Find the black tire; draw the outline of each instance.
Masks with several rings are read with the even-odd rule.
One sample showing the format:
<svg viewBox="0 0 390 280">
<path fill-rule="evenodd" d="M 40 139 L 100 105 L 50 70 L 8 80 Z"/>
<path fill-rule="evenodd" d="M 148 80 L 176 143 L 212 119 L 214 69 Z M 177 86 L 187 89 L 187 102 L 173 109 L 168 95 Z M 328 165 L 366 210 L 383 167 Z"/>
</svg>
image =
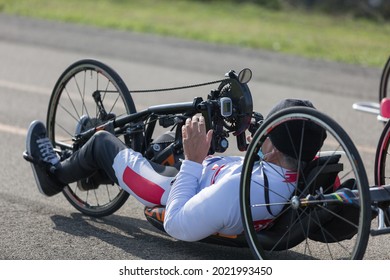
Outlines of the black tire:
<svg viewBox="0 0 390 280">
<path fill-rule="evenodd" d="M 390 161 L 389 149 L 390 143 L 390 122 L 387 122 L 380 136 L 376 150 L 374 171 L 375 177 L 375 185 L 378 186 L 386 185 L 390 184 L 390 173 L 389 175 Z M 385 202 L 379 205 L 384 211 L 385 217 L 385 221 L 384 221 L 387 226 L 390 226 L 390 207 L 389 202 Z M 389 172 L 386 171 L 389 170 Z"/>
<path fill-rule="evenodd" d="M 386 166 L 388 170 L 389 166 L 390 168 L 390 163 L 387 163 L 388 160 L 390 160 L 389 154 L 390 134 L 390 122 L 387 122 L 383 130 L 379 139 L 376 151 L 375 162 L 375 185 L 379 186 L 384 185 L 390 183 L 390 174 L 386 174 Z"/>
<path fill-rule="evenodd" d="M 52 141 L 55 149 L 61 150 L 62 155 L 70 155 L 73 151 L 73 144 L 72 137 L 74 136 L 76 127 L 82 116 L 86 116 L 90 118 L 97 118 L 97 107 L 91 94 L 98 89 L 102 92 L 102 101 L 107 113 L 114 113 L 117 117 L 126 114 L 135 113 L 136 109 L 133 100 L 127 87 L 118 74 L 110 67 L 98 61 L 90 59 L 85 59 L 76 62 L 69 66 L 63 73 L 58 80 L 53 90 L 48 108 L 47 121 L 48 136 Z M 108 184 L 100 184 L 96 189 L 82 190 L 77 186 L 77 183 L 73 183 L 64 188 L 63 193 L 67 200 L 78 210 L 87 215 L 95 217 L 100 217 L 112 214 L 120 208 L 128 198 L 129 194 L 116 185 Z M 137 150 L 135 142 L 128 139 L 124 139 L 127 145 Z"/>
<path fill-rule="evenodd" d="M 390 56 L 383 69 L 380 82 L 379 97 L 379 104 L 380 104 L 382 100 L 388 96 L 390 90 L 388 86 L 388 83 L 390 75 Z"/>
<path fill-rule="evenodd" d="M 255 258 L 260 259 L 363 259 L 368 241 L 371 222 L 370 194 L 367 176 L 360 156 L 352 141 L 343 129 L 332 119 L 318 111 L 310 108 L 295 107 L 283 110 L 269 117 L 261 126 L 255 134 L 248 148 L 244 163 L 241 177 L 240 196 L 241 214 L 246 238 Z M 264 207 L 257 210 L 265 210 L 267 203 L 252 205 L 250 201 L 257 198 L 251 198 L 250 185 L 253 171 L 255 164 L 259 164 L 257 153 L 270 133 L 277 127 L 286 124 L 291 121 L 302 122 L 302 125 L 313 124 L 324 129 L 327 135 L 324 144 L 317 155 L 326 161 L 329 171 L 324 175 L 320 175 L 327 170 L 316 165 L 318 171 L 313 171 L 311 175 L 307 175 L 306 170 L 299 165 L 297 169 L 300 179 L 300 186 L 293 189 L 292 195 L 284 200 L 281 212 L 272 214 L 276 215 L 268 227 L 259 230 L 254 228 L 252 211 L 256 211 L 255 207 Z M 305 205 L 301 202 L 309 195 L 313 197 L 318 193 L 330 195 L 340 188 L 348 188 L 358 194 L 357 202 L 360 207 L 348 205 L 348 206 L 324 203 L 319 203 L 321 198 L 317 198 L 310 203 Z M 301 151 L 297 151 L 297 157 L 301 155 Z M 317 159 L 310 163 L 315 163 L 321 161 Z M 272 201 L 268 207 L 273 207 Z M 333 164 L 333 158 L 337 159 Z"/>
</svg>

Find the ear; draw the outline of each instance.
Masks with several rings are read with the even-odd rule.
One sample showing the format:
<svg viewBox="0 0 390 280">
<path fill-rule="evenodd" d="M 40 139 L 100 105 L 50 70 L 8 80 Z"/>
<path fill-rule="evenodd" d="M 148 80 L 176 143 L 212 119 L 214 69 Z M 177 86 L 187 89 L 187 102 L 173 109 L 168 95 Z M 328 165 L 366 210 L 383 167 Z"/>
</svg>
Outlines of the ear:
<svg viewBox="0 0 390 280">
<path fill-rule="evenodd" d="M 264 160 L 270 162 L 275 162 L 275 160 L 279 158 L 279 154 L 277 153 L 280 153 L 277 149 L 273 147 L 270 152 L 269 152 L 265 154 L 264 155 Z"/>
</svg>

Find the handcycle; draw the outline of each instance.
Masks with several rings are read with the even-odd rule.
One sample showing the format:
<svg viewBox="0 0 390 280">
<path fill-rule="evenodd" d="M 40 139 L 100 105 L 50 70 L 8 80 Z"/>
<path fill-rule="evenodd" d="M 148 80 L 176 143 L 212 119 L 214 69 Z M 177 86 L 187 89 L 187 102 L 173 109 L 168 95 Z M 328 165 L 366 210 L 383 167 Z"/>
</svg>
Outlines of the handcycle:
<svg viewBox="0 0 390 280">
<path fill-rule="evenodd" d="M 390 140 L 390 122 L 387 121 L 390 119 L 390 110 L 389 103 L 390 105 L 390 100 L 388 96 L 390 92 L 390 87 L 389 83 L 390 75 L 390 57 L 389 57 L 383 68 L 380 80 L 379 95 L 378 102 L 357 102 L 353 104 L 353 109 L 376 115 L 378 120 L 384 124 L 384 127 L 380 136 L 377 146 L 375 160 L 375 168 L 374 172 L 375 176 L 375 185 L 384 185 L 389 184 L 389 175 L 386 176 L 386 169 L 388 157 L 388 152 Z"/>
<path fill-rule="evenodd" d="M 390 101 L 389 97 L 390 87 L 389 83 L 390 75 L 390 56 L 382 69 L 379 86 L 378 102 L 366 102 L 366 101 L 354 103 L 352 107 L 356 110 L 376 115 L 378 120 L 384 124 L 384 127 L 380 135 L 377 145 L 374 164 L 374 181 L 376 186 L 384 186 L 390 184 L 390 176 L 386 172 L 388 169 L 390 159 L 389 155 L 390 139 L 390 122 L 388 121 L 390 118 Z M 390 213 L 389 202 L 386 201 L 381 203 L 386 207 L 380 207 L 379 210 L 378 229 L 384 229 L 390 225 Z"/>
<path fill-rule="evenodd" d="M 314 109 L 299 107 L 285 109 L 264 120 L 261 114 L 253 111 L 252 95 L 248 85 L 253 73 L 247 68 L 238 73 L 231 71 L 226 74 L 224 79 L 195 85 L 160 90 L 182 89 L 218 83 L 218 87 L 210 92 L 205 100 L 199 96 L 188 102 L 155 105 L 137 112 L 132 96 L 135 92 L 146 93 L 159 90 L 129 90 L 117 72 L 102 62 L 90 59 L 85 59 L 73 63 L 62 73 L 54 87 L 49 103 L 46 123 L 49 137 L 61 158 L 65 159 L 78 149 L 96 132 L 104 129 L 114 134 L 129 147 L 141 153 L 152 162 L 179 167 L 183 155 L 181 128 L 186 118 L 201 113 L 205 118 L 207 128 L 212 128 L 214 132 L 209 154 L 224 153 L 229 145 L 228 136 L 235 136 L 238 150 L 246 153 L 242 170 L 240 189 L 238 193 L 244 230 L 241 234 L 234 236 L 213 235 L 201 241 L 231 246 L 249 247 L 255 258 L 334 259 L 362 259 L 367 246 L 372 218 L 378 215 L 379 207 L 387 208 L 379 202 L 390 201 L 389 186 L 373 187 L 369 188 L 367 176 L 359 154 L 351 139 L 339 124 L 326 115 Z M 298 125 L 304 133 L 306 127 L 314 125 L 323 129 L 327 135 L 324 144 L 313 161 L 306 164 L 299 163 L 297 167 L 297 186 L 289 197 L 283 197 L 283 202 L 273 202 L 270 198 L 279 196 L 278 191 L 265 186 L 265 203 L 252 205 L 250 188 L 254 166 L 259 162 L 258 153 L 270 132 L 280 126 L 290 125 Z M 121 208 L 130 195 L 107 179 L 98 172 L 90 177 L 64 187 L 63 193 L 70 204 L 85 215 L 100 217 L 109 215 Z M 164 205 L 151 208 L 145 207 L 145 218 L 157 228 L 163 231 Z M 274 217 L 263 224 L 253 223 L 252 210 L 263 206 Z M 302 141 L 295 152 L 299 160 L 303 152 L 304 146 Z M 157 127 L 167 129 L 165 133 L 156 136 Z M 253 140 L 247 144 L 246 133 L 253 134 Z M 386 229 L 381 229 L 380 233 L 390 232 Z"/>
</svg>

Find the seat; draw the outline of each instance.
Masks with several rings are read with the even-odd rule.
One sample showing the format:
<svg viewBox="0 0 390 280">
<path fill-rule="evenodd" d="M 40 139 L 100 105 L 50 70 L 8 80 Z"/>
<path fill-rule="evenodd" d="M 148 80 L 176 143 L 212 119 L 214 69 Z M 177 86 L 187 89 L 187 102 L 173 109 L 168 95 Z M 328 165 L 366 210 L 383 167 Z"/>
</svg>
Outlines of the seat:
<svg viewBox="0 0 390 280">
<path fill-rule="evenodd" d="M 284 250 L 291 248 L 299 244 L 307 238 L 309 232 L 317 232 L 322 224 L 327 222 L 334 217 L 326 211 L 317 211 L 315 215 L 310 215 L 312 209 L 309 207 L 301 207 L 295 209 L 289 204 L 284 207 L 279 216 L 276 217 L 270 226 L 262 230 L 257 233 L 258 239 L 263 249 L 275 251 Z M 329 156 L 319 157 L 310 162 L 303 171 L 298 182 L 296 195 L 302 198 L 307 196 L 307 194 L 315 194 L 321 187 L 324 192 L 333 192 L 335 185 L 337 188 L 337 176 L 339 172 L 343 170 L 343 164 L 339 162 L 341 155 L 336 154 Z M 331 205 L 331 211 L 338 211 L 337 205 Z"/>
</svg>

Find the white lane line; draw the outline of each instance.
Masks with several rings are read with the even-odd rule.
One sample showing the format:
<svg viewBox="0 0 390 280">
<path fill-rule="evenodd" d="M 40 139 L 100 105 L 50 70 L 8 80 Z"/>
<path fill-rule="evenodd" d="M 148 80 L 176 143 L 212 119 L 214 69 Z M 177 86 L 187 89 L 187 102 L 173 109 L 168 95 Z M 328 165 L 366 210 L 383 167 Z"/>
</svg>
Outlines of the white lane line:
<svg viewBox="0 0 390 280">
<path fill-rule="evenodd" d="M 0 123 L 0 131 L 3 132 L 16 135 L 25 136 L 27 135 L 27 129 L 21 128 Z"/>
<path fill-rule="evenodd" d="M 52 91 L 52 89 L 43 87 L 33 86 L 35 85 L 23 84 L 9 81 L 1 80 L 0 81 L 0 87 L 7 88 L 12 90 L 16 90 L 25 92 L 43 95 L 50 95 Z"/>
</svg>

